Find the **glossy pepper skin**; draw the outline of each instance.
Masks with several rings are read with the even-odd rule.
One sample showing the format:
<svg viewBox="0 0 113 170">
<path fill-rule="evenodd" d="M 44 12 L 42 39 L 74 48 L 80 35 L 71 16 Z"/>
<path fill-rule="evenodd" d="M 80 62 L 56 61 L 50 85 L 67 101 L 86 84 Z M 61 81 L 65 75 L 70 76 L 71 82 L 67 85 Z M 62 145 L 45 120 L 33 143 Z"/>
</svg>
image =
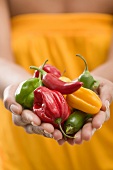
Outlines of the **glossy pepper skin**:
<svg viewBox="0 0 113 170">
<path fill-rule="evenodd" d="M 99 112 L 102 106 L 102 104 L 101 100 L 97 94 L 91 90 L 89 89 L 87 89 L 83 87 L 81 87 L 81 88 L 77 90 L 77 91 L 72 94 L 70 94 L 66 96 L 66 100 L 70 107 L 71 106 L 73 108 L 77 109 L 90 114 L 95 114 Z"/>
<path fill-rule="evenodd" d="M 38 68 L 34 66 L 29 67 L 32 69 L 36 69 L 40 71 L 42 75 L 42 81 L 45 87 L 49 88 L 49 89 L 58 91 L 63 94 L 70 94 L 78 90 L 83 84 L 82 82 L 77 81 L 65 82 L 61 80 L 53 74 L 52 73 L 48 73 L 43 70 L 41 70 Z"/>
<path fill-rule="evenodd" d="M 59 78 L 61 76 L 61 72 L 55 67 L 49 64 L 46 64 L 43 66 L 38 67 L 41 69 L 41 68 L 45 71 L 48 73 L 52 73 L 53 74 L 57 77 Z M 39 77 L 39 71 L 37 70 L 35 70 L 35 72 L 33 76 L 34 77 Z M 43 67 L 44 68 L 42 68 L 42 67 Z"/>
<path fill-rule="evenodd" d="M 59 79 L 65 82 L 71 82 L 71 81 L 68 77 L 62 76 L 60 77 L 59 78 Z"/>
<path fill-rule="evenodd" d="M 83 87 L 87 88 L 94 91 L 95 90 L 97 89 L 99 85 L 99 81 L 95 80 L 91 74 L 90 73 L 88 69 L 88 65 L 84 57 L 79 54 L 75 55 L 79 57 L 84 61 L 85 65 L 85 68 L 83 73 L 78 77 L 78 81 L 83 82 Z"/>
<path fill-rule="evenodd" d="M 18 87 L 15 93 L 15 98 L 17 103 L 18 102 L 21 106 L 22 104 L 23 108 L 28 109 L 32 109 L 33 105 L 34 97 L 34 90 L 38 87 L 42 85 L 42 83 L 40 79 L 36 78 L 31 78 L 27 80 L 22 82 Z"/>
<path fill-rule="evenodd" d="M 68 105 L 65 99 L 61 93 L 57 91 L 51 90 L 43 86 L 34 90 L 34 100 L 33 111 L 42 121 L 43 122 L 51 123 L 52 124 L 56 127 L 58 127 L 58 125 L 62 123 L 67 119 L 70 114 L 70 110 Z"/>
<path fill-rule="evenodd" d="M 79 110 L 76 110 L 71 114 L 70 115 L 68 118 L 64 123 L 64 130 L 66 134 L 71 134 L 69 135 L 74 134 L 80 130 L 88 119 L 92 117 L 92 115 L 86 113 Z"/>
<path fill-rule="evenodd" d="M 55 76 L 50 73 L 49 73 L 45 75 L 44 75 L 42 79 L 43 84 L 47 87 L 52 90 L 56 90 L 62 93 L 63 94 L 70 94 L 78 90 L 83 84 L 82 82 L 75 81 L 69 82 L 65 82 L 61 80 L 56 78 L 56 76 Z"/>
</svg>

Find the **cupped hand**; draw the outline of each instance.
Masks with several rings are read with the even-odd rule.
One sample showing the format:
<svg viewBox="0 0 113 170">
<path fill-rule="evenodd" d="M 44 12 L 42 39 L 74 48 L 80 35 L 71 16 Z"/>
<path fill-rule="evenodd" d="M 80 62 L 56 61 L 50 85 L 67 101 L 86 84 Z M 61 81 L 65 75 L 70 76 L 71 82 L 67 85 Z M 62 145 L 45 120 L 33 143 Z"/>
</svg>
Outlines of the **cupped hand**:
<svg viewBox="0 0 113 170">
<path fill-rule="evenodd" d="M 102 107 L 99 113 L 95 114 L 93 118 L 88 120 L 88 122 L 84 125 L 82 129 L 77 132 L 74 139 L 64 139 L 62 134 L 59 130 L 54 128 L 50 123 L 41 123 L 41 121 L 38 116 L 33 113 L 32 111 L 28 110 L 23 110 L 23 109 L 15 100 L 15 91 L 18 85 L 11 85 L 6 88 L 4 92 L 4 104 L 6 108 L 12 112 L 12 116 L 14 124 L 18 126 L 22 126 L 26 131 L 27 133 L 32 134 L 34 134 L 33 133 L 42 135 L 46 137 L 53 138 L 57 141 L 60 146 L 66 142 L 67 142 L 71 145 L 78 144 L 82 144 L 84 140 L 85 141 L 89 141 L 93 135 L 95 131 L 101 128 L 104 122 L 108 120 L 110 117 L 110 113 L 109 106 L 110 104 L 113 100 L 113 83 L 105 79 L 99 78 L 98 78 L 100 82 L 100 85 L 97 91 L 102 101 Z"/>
<path fill-rule="evenodd" d="M 41 123 L 41 121 L 38 116 L 34 114 L 31 110 L 24 110 L 21 105 L 16 102 L 15 99 L 15 92 L 18 86 L 18 84 L 16 85 L 11 85 L 7 87 L 4 91 L 4 99 L 3 99 L 6 109 L 12 112 L 12 118 L 15 125 L 23 127 L 27 133 L 32 134 L 34 134 L 33 133 L 42 135 L 46 137 L 53 138 L 55 133 L 55 139 L 58 140 L 61 138 L 62 138 L 62 134 L 58 135 L 56 132 L 58 130 L 54 129 L 53 125 L 52 125 L 48 123 Z"/>
<path fill-rule="evenodd" d="M 97 91 L 96 91 L 100 97 L 102 102 L 102 107 L 100 111 L 100 112 L 95 115 L 94 116 L 93 118 L 89 119 L 85 125 L 84 125 L 82 129 L 77 132 L 74 137 L 76 138 L 74 139 L 69 139 L 69 137 L 66 141 L 71 145 L 78 144 L 82 144 L 84 140 L 85 141 L 89 141 L 93 135 L 95 131 L 101 128 L 104 122 L 106 122 L 110 117 L 110 111 L 109 107 L 113 100 L 113 83 L 108 80 L 98 77 L 94 78 L 97 79 L 100 81 L 100 85 Z M 65 143 L 65 140 L 63 139 L 59 139 L 61 140 L 58 140 L 59 145 L 61 145 Z"/>
</svg>

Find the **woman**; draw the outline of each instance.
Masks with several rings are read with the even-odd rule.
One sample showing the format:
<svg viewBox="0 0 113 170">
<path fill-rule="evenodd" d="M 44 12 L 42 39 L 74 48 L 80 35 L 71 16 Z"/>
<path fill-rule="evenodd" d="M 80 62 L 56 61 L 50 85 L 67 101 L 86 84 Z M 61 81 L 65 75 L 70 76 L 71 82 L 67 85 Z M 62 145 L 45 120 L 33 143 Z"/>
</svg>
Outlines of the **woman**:
<svg viewBox="0 0 113 170">
<path fill-rule="evenodd" d="M 1 30 L 0 35 L 0 74 L 1 80 L 0 93 L 5 105 L 6 110 L 1 101 L 1 125 L 2 129 L 0 133 L 1 169 L 6 170 L 14 169 L 21 170 L 25 169 L 29 170 L 36 169 L 41 170 L 50 169 L 60 170 L 64 169 L 66 170 L 73 169 L 82 170 L 83 168 L 87 170 L 94 169 L 113 169 L 111 148 L 113 142 L 111 137 L 112 133 L 112 114 L 109 121 L 105 123 L 101 130 L 96 132 L 92 139 L 91 138 L 95 131 L 101 127 L 105 121 L 109 119 L 110 114 L 109 107 L 113 99 L 113 79 L 112 75 L 113 71 L 112 65 L 113 59 L 112 31 L 113 25 L 113 7 L 112 0 L 105 1 L 99 0 L 94 2 L 92 1 L 85 1 L 61 0 L 57 1 L 45 0 L 39 1 L 21 0 L 17 2 L 12 0 L 8 1 L 1 0 L 0 3 Z M 26 110 L 22 110 L 22 108 L 17 102 L 16 104 L 14 95 L 19 83 L 31 77 L 33 73 L 29 68 L 30 65 L 41 65 L 47 58 L 50 64 L 54 65 L 63 72 L 66 68 L 66 76 L 72 79 L 78 77 L 82 72 L 84 68 L 84 64 L 74 55 L 78 53 L 81 53 L 86 59 L 88 63 L 89 69 L 95 77 L 100 81 L 99 94 L 103 104 L 101 111 L 93 118 L 92 122 L 88 122 L 76 135 L 76 139 L 65 141 L 63 138 L 61 132 L 54 128 L 51 124 L 41 123 L 40 119 L 30 111 Z M 22 128 L 14 126 L 11 119 L 11 115 L 6 109 L 12 113 L 14 123 Z M 55 139 L 49 139 L 42 137 L 44 136 Z M 73 144 L 83 144 L 79 146 Z M 24 128 L 29 134 L 25 133 Z M 58 141 L 59 145 L 54 141 Z M 108 145 L 105 150 L 106 144 Z"/>
</svg>

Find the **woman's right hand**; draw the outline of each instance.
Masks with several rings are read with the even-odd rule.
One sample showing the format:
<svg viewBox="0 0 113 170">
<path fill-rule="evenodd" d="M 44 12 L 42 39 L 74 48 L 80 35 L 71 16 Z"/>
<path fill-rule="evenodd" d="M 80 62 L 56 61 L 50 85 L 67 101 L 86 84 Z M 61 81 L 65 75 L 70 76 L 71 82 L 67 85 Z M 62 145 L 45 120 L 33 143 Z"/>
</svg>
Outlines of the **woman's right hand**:
<svg viewBox="0 0 113 170">
<path fill-rule="evenodd" d="M 41 123 L 41 122 L 40 118 L 31 111 L 29 110 L 24 110 L 21 105 L 16 102 L 15 99 L 15 92 L 18 86 L 19 85 L 9 85 L 4 91 L 4 97 L 3 101 L 4 101 L 5 108 L 11 112 L 12 112 L 12 118 L 15 125 L 23 127 L 27 133 L 32 134 L 34 134 L 33 133 L 42 135 L 46 137 L 53 138 L 56 140 L 58 140 L 62 139 L 62 135 L 60 131 L 56 129 L 54 129 L 53 125 L 52 125 L 48 123 Z"/>
</svg>

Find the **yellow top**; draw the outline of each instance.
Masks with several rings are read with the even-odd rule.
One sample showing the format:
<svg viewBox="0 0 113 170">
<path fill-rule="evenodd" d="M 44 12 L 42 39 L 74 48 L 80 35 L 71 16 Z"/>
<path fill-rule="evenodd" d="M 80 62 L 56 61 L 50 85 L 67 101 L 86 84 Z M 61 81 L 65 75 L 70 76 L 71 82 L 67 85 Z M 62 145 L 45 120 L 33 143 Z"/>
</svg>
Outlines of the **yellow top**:
<svg viewBox="0 0 113 170">
<path fill-rule="evenodd" d="M 12 18 L 12 46 L 14 50 L 15 58 L 16 62 L 30 72 L 29 66 L 34 65 L 39 66 L 48 58 L 50 64 L 52 64 L 62 71 L 66 70 L 65 76 L 73 79 L 80 75 L 84 69 L 84 63 L 80 59 L 74 56 L 78 53 L 84 56 L 88 62 L 89 70 L 93 69 L 106 61 L 110 44 L 113 24 L 113 15 L 97 14 L 29 14 L 25 15 L 22 15 Z M 38 135 L 31 135 L 26 133 L 23 128 L 15 126 L 12 122 L 11 114 L 4 109 L 2 102 L 0 104 L 1 119 L 0 132 L 0 170 L 71 170 L 104 170 L 113 169 L 113 154 L 112 150 L 113 146 L 113 137 L 112 130 L 113 114 L 111 114 L 110 120 L 103 125 L 102 129 L 97 131 L 89 142 L 84 142 L 81 146 L 77 145 L 71 146 L 66 143 L 62 146 L 59 146 L 55 140 L 42 137 Z M 113 112 L 113 106 L 110 111 Z"/>
</svg>

